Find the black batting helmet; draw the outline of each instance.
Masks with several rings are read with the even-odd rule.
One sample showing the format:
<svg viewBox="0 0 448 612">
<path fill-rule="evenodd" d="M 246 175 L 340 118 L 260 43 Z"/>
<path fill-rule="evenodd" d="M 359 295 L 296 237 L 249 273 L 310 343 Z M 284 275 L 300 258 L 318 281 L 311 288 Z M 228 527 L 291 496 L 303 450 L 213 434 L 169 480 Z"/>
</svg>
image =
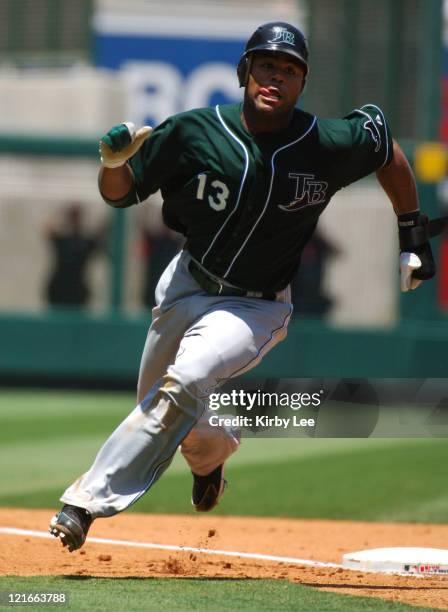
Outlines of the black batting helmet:
<svg viewBox="0 0 448 612">
<path fill-rule="evenodd" d="M 305 77 L 308 71 L 308 46 L 304 35 L 299 29 L 287 23 L 281 22 L 271 22 L 259 26 L 248 40 L 245 50 L 238 63 L 237 71 L 240 87 L 244 87 L 246 85 L 250 70 L 251 57 L 254 52 L 261 51 L 278 51 L 292 56 L 302 65 L 305 70 Z"/>
</svg>

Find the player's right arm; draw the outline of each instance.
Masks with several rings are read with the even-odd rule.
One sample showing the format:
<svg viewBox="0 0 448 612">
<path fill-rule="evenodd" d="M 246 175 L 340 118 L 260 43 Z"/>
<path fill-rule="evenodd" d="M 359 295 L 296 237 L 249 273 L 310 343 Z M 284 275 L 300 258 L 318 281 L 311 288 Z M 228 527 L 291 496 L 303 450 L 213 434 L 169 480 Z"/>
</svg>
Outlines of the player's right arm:
<svg viewBox="0 0 448 612">
<path fill-rule="evenodd" d="M 151 127 L 145 126 L 136 132 L 133 123 L 122 123 L 112 128 L 100 141 L 100 152 L 102 165 L 99 174 L 99 190 L 104 200 L 111 206 L 121 208 L 134 204 L 138 199 L 136 192 L 134 176 L 128 161 L 140 148 L 152 131 Z"/>
<path fill-rule="evenodd" d="M 124 208 L 144 201 L 159 189 L 173 188 L 176 183 L 176 177 L 190 171 L 189 160 L 183 158 L 185 139 L 175 116 L 167 119 L 153 130 L 146 125 L 136 132 L 132 123 L 122 123 L 112 128 L 100 141 L 100 151 L 102 166 L 99 177 L 99 189 L 104 200 L 113 207 Z"/>
<path fill-rule="evenodd" d="M 134 179 L 131 168 L 126 164 L 120 167 L 112 169 L 107 167 L 102 166 L 100 170 L 98 182 L 100 192 L 104 200 L 109 204 L 116 207 L 124 207 L 122 202 L 126 201 L 128 195 L 133 191 L 134 185 Z"/>
</svg>

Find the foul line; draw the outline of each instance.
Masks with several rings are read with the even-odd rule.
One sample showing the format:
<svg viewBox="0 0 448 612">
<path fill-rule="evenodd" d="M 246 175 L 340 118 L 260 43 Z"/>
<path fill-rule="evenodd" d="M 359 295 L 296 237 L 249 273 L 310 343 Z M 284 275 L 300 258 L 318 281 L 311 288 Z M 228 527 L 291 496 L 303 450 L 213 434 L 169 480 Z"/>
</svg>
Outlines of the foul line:
<svg viewBox="0 0 448 612">
<path fill-rule="evenodd" d="M 112 539 L 88 537 L 86 542 L 139 548 L 163 550 L 181 552 L 190 552 L 214 555 L 254 559 L 307 566 L 331 568 L 344 568 L 341 564 L 303 559 L 292 557 L 287 557 L 257 553 L 250 553 L 184 546 L 160 544 Z M 0 527 L 0 533 L 12 535 L 37 537 L 42 538 L 54 538 L 51 534 L 46 532 L 7 527 Z"/>
<path fill-rule="evenodd" d="M 88 537 L 85 542 L 139 548 L 171 551 L 178 552 L 190 552 L 203 554 L 252 559 L 305 566 L 327 568 L 340 568 L 346 571 L 403 576 L 415 578 L 428 578 L 435 576 L 431 574 L 412 574 L 396 571 L 348 567 L 341 564 L 289 557 L 263 554 L 221 550 L 186 546 L 159 544 L 143 542 L 90 537 Z M 54 536 L 47 532 L 7 527 L 0 527 L 0 534 L 45 538 L 52 539 Z"/>
</svg>

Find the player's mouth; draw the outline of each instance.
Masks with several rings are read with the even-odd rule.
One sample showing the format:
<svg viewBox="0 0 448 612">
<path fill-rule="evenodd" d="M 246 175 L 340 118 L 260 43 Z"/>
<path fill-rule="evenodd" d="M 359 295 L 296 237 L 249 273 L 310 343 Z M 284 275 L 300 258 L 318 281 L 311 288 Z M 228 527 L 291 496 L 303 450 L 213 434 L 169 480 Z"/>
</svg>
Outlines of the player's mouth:
<svg viewBox="0 0 448 612">
<path fill-rule="evenodd" d="M 271 103 L 275 103 L 282 99 L 282 97 L 278 89 L 273 87 L 268 87 L 270 88 L 260 88 L 259 90 L 259 94 L 263 99 L 266 102 Z"/>
</svg>

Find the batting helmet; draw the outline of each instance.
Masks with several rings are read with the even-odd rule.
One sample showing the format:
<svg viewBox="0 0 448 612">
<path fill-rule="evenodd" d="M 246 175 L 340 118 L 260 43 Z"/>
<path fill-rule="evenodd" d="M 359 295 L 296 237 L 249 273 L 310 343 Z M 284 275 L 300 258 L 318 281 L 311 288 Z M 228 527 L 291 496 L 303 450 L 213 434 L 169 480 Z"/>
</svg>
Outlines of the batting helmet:
<svg viewBox="0 0 448 612">
<path fill-rule="evenodd" d="M 278 51 L 292 56 L 300 63 L 305 70 L 305 77 L 308 71 L 308 46 L 305 37 L 301 31 L 295 27 L 287 23 L 281 22 L 271 22 L 259 26 L 248 40 L 245 50 L 238 63 L 237 71 L 240 87 L 244 87 L 247 83 L 248 75 L 249 77 L 252 54 L 259 51 Z"/>
</svg>

